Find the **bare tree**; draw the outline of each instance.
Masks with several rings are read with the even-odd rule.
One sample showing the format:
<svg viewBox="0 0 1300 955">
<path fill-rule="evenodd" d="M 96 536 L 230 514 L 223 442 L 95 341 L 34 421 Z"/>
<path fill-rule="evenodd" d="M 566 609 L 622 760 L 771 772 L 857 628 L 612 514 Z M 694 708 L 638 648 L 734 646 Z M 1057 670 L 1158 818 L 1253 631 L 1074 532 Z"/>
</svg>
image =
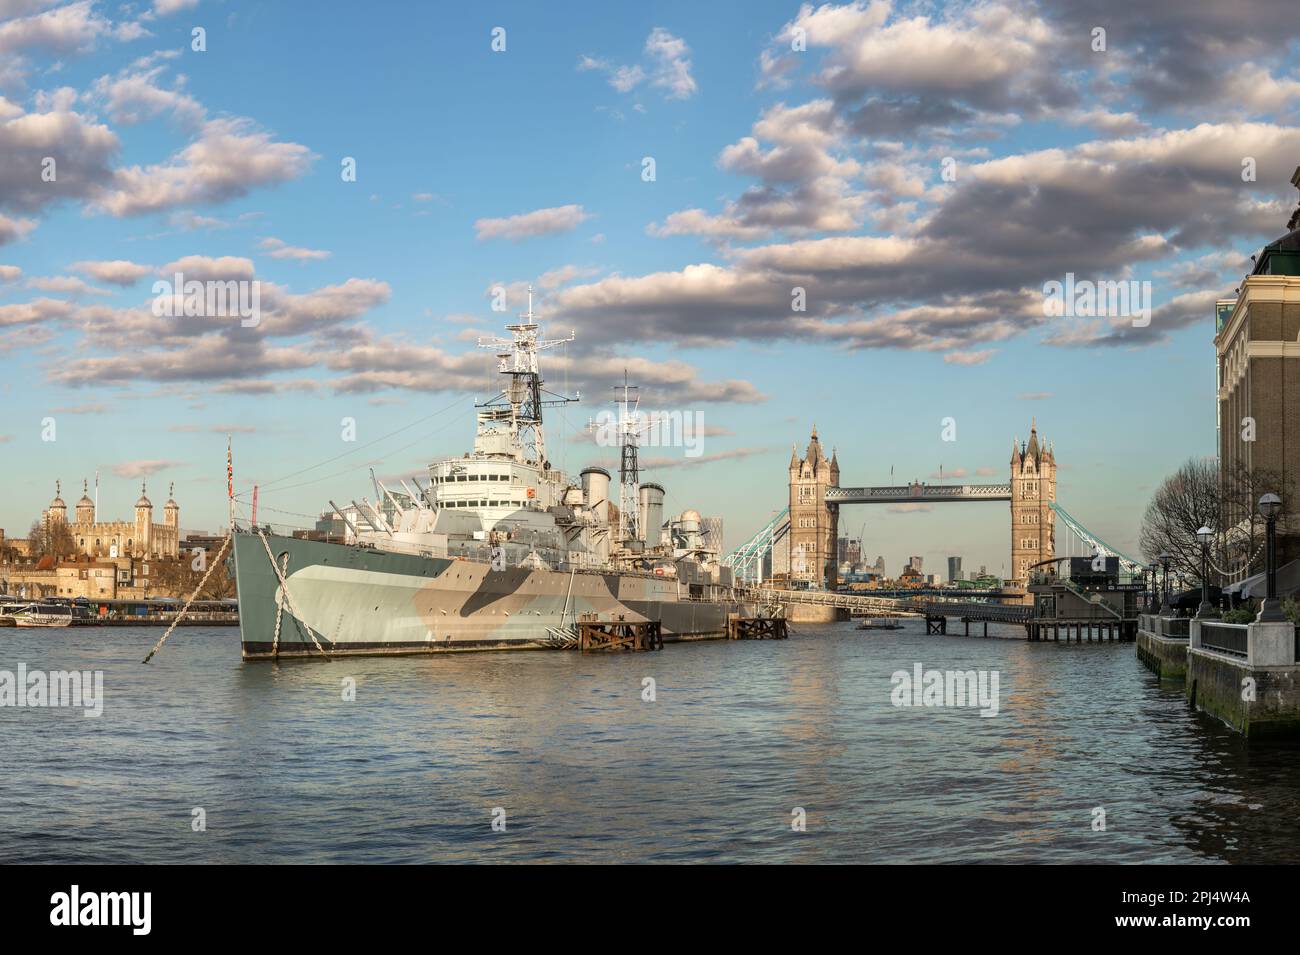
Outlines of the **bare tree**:
<svg viewBox="0 0 1300 955">
<path fill-rule="evenodd" d="M 1293 499 L 1291 482 L 1285 481 L 1279 472 L 1262 468 L 1250 469 L 1238 461 L 1234 466 L 1222 473 L 1221 526 L 1224 538 L 1222 543 L 1223 561 L 1220 566 L 1229 579 L 1238 580 L 1264 569 L 1263 549 L 1266 523 L 1258 510 L 1258 500 L 1263 494 L 1271 492 L 1280 495 L 1284 503 Z"/>
<path fill-rule="evenodd" d="M 1201 547 L 1196 535 L 1198 529 L 1205 526 L 1218 533 L 1221 509 L 1221 484 L 1217 462 L 1193 458 L 1186 462 L 1157 489 L 1146 509 L 1141 525 L 1139 543 L 1145 557 L 1152 561 L 1166 553 L 1170 555 L 1170 573 L 1188 580 L 1201 579 Z"/>
<path fill-rule="evenodd" d="M 199 586 L 207 570 L 207 565 L 201 570 L 195 570 L 191 556 L 182 556 L 177 558 L 158 559 L 150 564 L 154 571 L 152 585 L 160 591 L 166 591 L 168 595 L 187 599 Z M 235 592 L 234 581 L 229 577 L 226 566 L 220 566 L 213 570 L 196 597 L 201 600 L 216 600 L 234 596 Z M 208 555 L 209 561 L 214 555 Z"/>
<path fill-rule="evenodd" d="M 57 560 L 75 554 L 77 549 L 76 541 L 71 531 L 64 522 L 58 520 L 38 519 L 33 522 L 29 531 L 30 557 L 34 560 L 44 556 L 50 556 Z"/>
<path fill-rule="evenodd" d="M 1186 580 L 1201 580 L 1201 550 L 1195 532 L 1206 525 L 1215 533 L 1209 557 L 1211 583 L 1227 583 L 1263 569 L 1261 551 L 1266 526 L 1256 504 L 1263 493 L 1273 491 L 1290 500 L 1289 487 L 1276 472 L 1265 469 L 1250 469 L 1241 464 L 1222 472 L 1214 459 L 1189 459 L 1158 488 L 1146 510 L 1140 530 L 1140 545 L 1147 560 L 1154 560 L 1164 553 L 1171 554 L 1170 571 Z"/>
</svg>

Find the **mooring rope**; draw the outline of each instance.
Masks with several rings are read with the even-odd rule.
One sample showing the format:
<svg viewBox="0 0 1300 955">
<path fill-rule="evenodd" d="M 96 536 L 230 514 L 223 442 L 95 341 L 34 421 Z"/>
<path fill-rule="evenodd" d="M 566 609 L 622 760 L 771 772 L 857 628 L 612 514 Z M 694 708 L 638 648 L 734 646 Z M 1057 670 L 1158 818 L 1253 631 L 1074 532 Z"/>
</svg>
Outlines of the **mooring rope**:
<svg viewBox="0 0 1300 955">
<path fill-rule="evenodd" d="M 298 609 L 290 591 L 285 578 L 273 555 L 266 537 L 262 532 L 258 531 L 258 535 L 262 541 L 268 557 L 279 581 L 282 594 L 289 605 L 291 613 L 306 630 L 317 650 L 324 655 L 329 656 L 329 652 L 325 650 L 317 639 L 315 632 Z M 279 621 L 279 612 L 277 612 L 276 642 L 278 645 Z M 272 652 L 277 652 L 274 648 Z"/>
<path fill-rule="evenodd" d="M 273 639 L 272 654 L 273 658 L 278 658 L 278 646 L 282 623 L 282 617 L 284 605 L 284 601 L 277 602 L 277 608 Z M 283 556 L 281 571 L 282 575 L 287 568 L 289 557 L 287 551 Z"/>
<path fill-rule="evenodd" d="M 221 562 L 221 558 L 231 541 L 229 533 L 223 541 L 220 549 L 210 565 L 207 571 L 170 626 L 144 659 L 143 663 L 148 664 L 154 655 L 160 650 L 164 643 L 179 624 L 214 570 Z"/>
</svg>

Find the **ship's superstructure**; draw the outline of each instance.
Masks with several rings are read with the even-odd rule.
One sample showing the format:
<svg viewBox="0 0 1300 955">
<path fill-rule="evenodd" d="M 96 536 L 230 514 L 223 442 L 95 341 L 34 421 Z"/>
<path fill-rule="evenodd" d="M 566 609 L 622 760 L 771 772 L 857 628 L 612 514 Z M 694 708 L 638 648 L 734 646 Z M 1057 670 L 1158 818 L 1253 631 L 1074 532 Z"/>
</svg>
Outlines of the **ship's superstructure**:
<svg viewBox="0 0 1300 955">
<path fill-rule="evenodd" d="M 480 339 L 480 346 L 498 348 L 498 371 L 508 379 L 502 392 L 478 406 L 473 452 L 430 464 L 425 484 L 413 477 L 392 487 L 372 477 L 376 501 L 353 502 L 358 519 L 351 528 L 356 543 L 396 552 L 428 556 L 451 556 L 552 570 L 611 568 L 645 570 L 672 577 L 683 557 L 706 567 L 711 581 L 720 582 L 717 554 L 673 540 L 663 525 L 663 486 L 654 483 L 640 484 L 637 449 L 640 421 L 632 385 L 622 385 L 617 422 L 620 456 L 618 503 L 611 499 L 611 474 L 601 467 L 586 467 L 576 481 L 552 466 L 547 458 L 542 408 L 578 400 L 546 391 L 536 352 L 574 339 L 541 340 L 529 289 L 529 308 L 521 322 L 507 326 L 512 338 Z"/>
<path fill-rule="evenodd" d="M 373 477 L 375 497 L 332 512 L 348 526 L 346 545 L 236 533 L 234 549 L 245 657 L 312 652 L 315 643 L 338 652 L 387 652 L 569 645 L 577 620 L 659 621 L 667 640 L 723 635 L 729 614 L 758 615 L 737 601 L 729 568 L 723 568 L 695 510 L 664 522 L 664 487 L 640 482 L 636 456 L 637 416 L 626 385 L 620 407 L 621 480 L 617 506 L 611 498 L 611 475 L 603 467 L 586 467 L 575 481 L 550 465 L 542 409 L 577 399 L 545 391 L 537 353 L 573 339 L 541 339 L 529 289 L 529 310 L 507 329 L 512 337 L 480 340 L 480 346 L 496 348 L 504 389 L 478 407 L 473 451 L 429 464 L 425 480 L 413 477 L 388 484 Z"/>
</svg>

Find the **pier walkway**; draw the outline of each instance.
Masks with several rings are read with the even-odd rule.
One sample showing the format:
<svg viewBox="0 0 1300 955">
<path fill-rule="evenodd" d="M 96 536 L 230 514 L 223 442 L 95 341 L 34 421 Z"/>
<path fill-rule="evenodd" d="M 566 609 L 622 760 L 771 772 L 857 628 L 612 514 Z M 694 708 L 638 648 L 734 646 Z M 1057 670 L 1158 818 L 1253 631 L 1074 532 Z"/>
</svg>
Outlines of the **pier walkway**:
<svg viewBox="0 0 1300 955">
<path fill-rule="evenodd" d="M 928 633 L 946 633 L 947 618 L 956 618 L 967 624 L 971 622 L 1020 624 L 1028 628 L 1033 618 L 1033 608 L 1026 605 L 1011 605 L 916 597 L 879 597 L 814 590 L 779 590 L 771 588 L 742 588 L 743 597 L 770 606 L 786 606 L 797 604 L 845 609 L 854 615 L 880 617 L 914 616 L 926 618 Z"/>
</svg>

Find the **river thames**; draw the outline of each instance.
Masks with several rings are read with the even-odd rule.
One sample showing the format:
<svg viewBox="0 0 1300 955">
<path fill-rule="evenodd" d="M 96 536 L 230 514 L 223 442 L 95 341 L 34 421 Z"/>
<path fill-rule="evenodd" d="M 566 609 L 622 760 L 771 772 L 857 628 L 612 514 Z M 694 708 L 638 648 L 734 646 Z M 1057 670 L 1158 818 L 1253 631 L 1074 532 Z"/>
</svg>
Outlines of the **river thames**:
<svg viewBox="0 0 1300 955">
<path fill-rule="evenodd" d="M 1179 685 L 1162 685 L 1137 662 L 1133 644 L 1029 644 L 1013 629 L 994 637 L 926 636 L 919 620 L 899 631 L 856 631 L 852 624 L 798 625 L 788 641 L 670 644 L 663 652 L 597 656 L 556 651 L 241 664 L 237 628 L 180 628 L 148 667 L 140 663 L 160 629 L 0 630 L 0 670 L 103 670 L 103 714 L 95 719 L 73 709 L 0 707 L 0 742 L 5 758 L 0 809 L 0 861 L 65 863 L 579 861 L 607 862 L 1160 863 L 1300 861 L 1300 745 L 1248 742 L 1187 708 Z M 975 707 L 897 707 L 891 701 L 892 673 L 928 669 L 997 672 L 998 714 L 987 718 Z M 796 808 L 806 813 L 806 832 L 791 829 Z M 655 701 L 643 700 L 646 677 L 654 679 Z M 491 826 L 497 809 L 504 810 L 504 832 Z M 347 681 L 355 680 L 355 701 L 343 700 Z M 207 830 L 193 831 L 197 808 Z"/>
</svg>

